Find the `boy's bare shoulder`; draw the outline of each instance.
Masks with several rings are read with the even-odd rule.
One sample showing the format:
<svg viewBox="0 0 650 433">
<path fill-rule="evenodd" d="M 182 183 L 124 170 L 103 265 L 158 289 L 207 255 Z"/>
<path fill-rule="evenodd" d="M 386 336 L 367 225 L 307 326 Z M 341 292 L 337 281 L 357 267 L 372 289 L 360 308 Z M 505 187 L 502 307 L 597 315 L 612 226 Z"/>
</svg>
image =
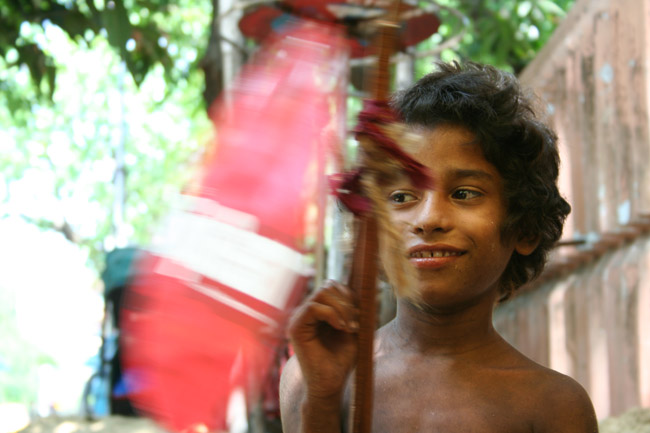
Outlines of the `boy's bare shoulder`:
<svg viewBox="0 0 650 433">
<path fill-rule="evenodd" d="M 495 356 L 493 366 L 500 372 L 493 376 L 494 386 L 500 386 L 505 391 L 500 397 L 505 398 L 508 393 L 520 403 L 517 405 L 533 425 L 532 431 L 536 433 L 598 433 L 597 419 L 589 395 L 579 382 L 569 376 L 539 364 L 524 355 L 507 342 L 502 347 L 501 356 Z"/>
<path fill-rule="evenodd" d="M 531 399 L 530 403 L 538 407 L 533 411 L 535 418 L 534 422 L 535 432 L 598 433 L 597 419 L 590 399 L 584 388 L 574 379 L 566 375 L 539 365 L 530 361 L 533 365 L 529 371 L 530 389 L 522 390 L 522 394 L 529 394 Z"/>
</svg>

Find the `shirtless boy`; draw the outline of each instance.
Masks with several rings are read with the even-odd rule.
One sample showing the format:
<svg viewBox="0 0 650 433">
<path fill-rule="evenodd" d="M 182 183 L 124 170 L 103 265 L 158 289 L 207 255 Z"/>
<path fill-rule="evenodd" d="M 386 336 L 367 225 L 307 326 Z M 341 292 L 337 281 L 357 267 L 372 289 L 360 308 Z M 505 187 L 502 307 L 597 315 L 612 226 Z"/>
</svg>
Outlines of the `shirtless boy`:
<svg viewBox="0 0 650 433">
<path fill-rule="evenodd" d="M 492 327 L 493 306 L 542 271 L 548 251 L 561 235 L 564 219 L 571 209 L 556 189 L 559 160 L 555 134 L 538 120 L 514 77 L 488 66 L 439 64 L 438 69 L 395 98 L 393 106 L 408 125 L 423 134 L 423 141 L 413 156 L 427 167 L 432 181 L 427 189 L 414 188 L 406 177 L 385 187 L 385 195 L 393 222 L 402 234 L 409 262 L 416 268 L 418 301 L 398 296 L 396 317 L 377 332 L 375 344 L 375 387 L 372 432 L 511 433 L 595 433 L 598 429 L 593 407 L 584 389 L 575 380 L 539 365 L 524 356 L 504 340 Z M 283 432 L 344 432 L 348 430 L 350 379 L 356 356 L 357 311 L 349 288 L 331 281 L 312 296 L 295 312 L 289 332 L 296 355 L 289 361 L 283 373 L 280 392 Z"/>
</svg>

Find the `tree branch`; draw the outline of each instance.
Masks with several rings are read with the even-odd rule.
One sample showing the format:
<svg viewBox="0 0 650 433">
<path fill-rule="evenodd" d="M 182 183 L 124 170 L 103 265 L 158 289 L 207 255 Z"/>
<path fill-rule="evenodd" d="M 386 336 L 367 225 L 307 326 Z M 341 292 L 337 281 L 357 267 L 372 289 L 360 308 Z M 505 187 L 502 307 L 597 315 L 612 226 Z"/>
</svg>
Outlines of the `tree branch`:
<svg viewBox="0 0 650 433">
<path fill-rule="evenodd" d="M 42 229 L 53 230 L 60 233 L 70 242 L 79 245 L 87 243 L 87 240 L 82 239 L 64 218 L 61 223 L 39 218 L 35 218 L 22 214 L 19 216 L 28 223 L 33 224 Z"/>
<path fill-rule="evenodd" d="M 212 0 L 213 9 L 210 34 L 205 54 L 199 64 L 204 73 L 205 83 L 203 94 L 204 101 L 206 105 L 206 109 L 209 110 L 213 102 L 218 96 L 223 88 L 223 69 L 222 62 L 223 56 L 221 48 L 220 26 L 219 17 L 219 0 Z"/>
</svg>

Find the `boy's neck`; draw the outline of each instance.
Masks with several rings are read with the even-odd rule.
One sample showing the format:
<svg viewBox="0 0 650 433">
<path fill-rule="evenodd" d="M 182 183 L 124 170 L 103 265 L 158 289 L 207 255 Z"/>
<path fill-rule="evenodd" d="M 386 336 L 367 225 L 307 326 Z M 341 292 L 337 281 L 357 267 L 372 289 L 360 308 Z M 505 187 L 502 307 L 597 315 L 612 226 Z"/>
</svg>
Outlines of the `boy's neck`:
<svg viewBox="0 0 650 433">
<path fill-rule="evenodd" d="M 492 323 L 493 300 L 489 300 L 452 311 L 437 310 L 432 308 L 414 306 L 408 299 L 397 299 L 397 316 L 387 327 L 386 331 L 393 342 L 402 352 L 407 353 L 446 356 L 471 355 L 502 340 L 495 330 Z"/>
</svg>

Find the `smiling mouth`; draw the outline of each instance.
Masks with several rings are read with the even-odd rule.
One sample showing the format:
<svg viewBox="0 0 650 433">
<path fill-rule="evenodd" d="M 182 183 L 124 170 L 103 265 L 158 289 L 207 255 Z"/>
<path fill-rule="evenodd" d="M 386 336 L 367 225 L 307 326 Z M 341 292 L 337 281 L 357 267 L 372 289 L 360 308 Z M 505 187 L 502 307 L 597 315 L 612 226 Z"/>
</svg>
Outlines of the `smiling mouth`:
<svg viewBox="0 0 650 433">
<path fill-rule="evenodd" d="M 413 252 L 409 254 L 409 258 L 438 258 L 455 256 L 459 256 L 465 253 L 461 251 L 446 251 L 434 250 L 436 251 L 428 250 L 423 251 L 419 251 Z"/>
</svg>

